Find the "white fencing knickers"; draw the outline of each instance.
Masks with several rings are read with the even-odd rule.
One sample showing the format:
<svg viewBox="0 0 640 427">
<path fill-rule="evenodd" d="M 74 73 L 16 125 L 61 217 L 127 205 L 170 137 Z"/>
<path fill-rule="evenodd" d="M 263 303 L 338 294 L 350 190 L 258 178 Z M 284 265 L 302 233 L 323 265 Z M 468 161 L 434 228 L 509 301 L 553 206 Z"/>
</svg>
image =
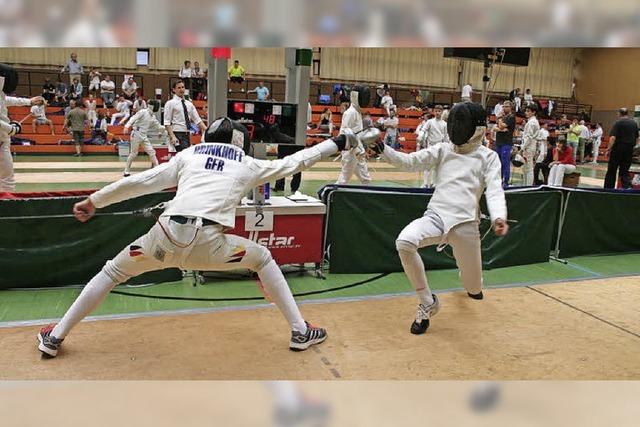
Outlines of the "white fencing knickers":
<svg viewBox="0 0 640 427">
<path fill-rule="evenodd" d="M 534 178 L 535 156 L 535 149 L 531 150 L 527 149 L 528 150 L 523 150 L 522 154 L 525 160 L 522 166 L 523 178 L 524 185 L 529 186 L 534 185 Z"/>
<path fill-rule="evenodd" d="M 132 162 L 138 156 L 139 150 L 139 144 L 142 143 L 143 148 L 149 157 L 153 167 L 158 166 L 158 162 L 155 151 L 152 145 L 146 137 L 142 137 L 134 133 L 131 138 L 130 143 L 130 153 L 127 160 L 124 173 L 129 175 Z"/>
<path fill-rule="evenodd" d="M 367 185 L 371 182 L 371 178 L 368 169 L 367 163 L 365 159 L 356 157 L 356 155 L 350 151 L 343 151 L 341 155 L 341 164 L 342 166 L 340 174 L 336 184 L 344 185 L 348 183 L 354 173 L 361 183 Z"/>
<path fill-rule="evenodd" d="M 10 149 L 10 137 L 6 136 L 0 136 L 0 192 L 11 192 L 15 191 L 14 171 L 12 155 Z"/>
<path fill-rule="evenodd" d="M 396 244 L 405 272 L 415 289 L 420 290 L 427 284 L 424 266 L 417 250 L 423 247 L 448 243 L 452 248 L 463 287 L 468 293 L 477 294 L 482 290 L 482 274 L 481 243 L 478 225 L 478 221 L 464 222 L 453 227 L 445 235 L 443 221 L 435 212 L 427 211 L 424 216 L 413 221 L 403 229 L 396 240 Z"/>
<path fill-rule="evenodd" d="M 424 169 L 423 175 L 424 173 L 423 179 L 423 187 L 428 188 L 434 188 L 436 183 L 437 175 L 435 168 Z M 431 147 L 438 144 L 442 143 L 442 140 L 437 142 L 428 142 L 427 147 Z"/>
</svg>

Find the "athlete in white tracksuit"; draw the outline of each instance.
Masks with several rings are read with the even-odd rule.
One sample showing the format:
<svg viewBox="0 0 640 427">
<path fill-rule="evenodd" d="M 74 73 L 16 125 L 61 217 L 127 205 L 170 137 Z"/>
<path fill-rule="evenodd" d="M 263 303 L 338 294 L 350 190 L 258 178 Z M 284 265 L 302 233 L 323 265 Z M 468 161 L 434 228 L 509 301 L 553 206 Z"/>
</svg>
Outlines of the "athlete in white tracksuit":
<svg viewBox="0 0 640 427">
<path fill-rule="evenodd" d="M 15 91 L 18 83 L 18 74 L 12 67 L 4 64 L 0 64 L 0 192 L 13 192 L 15 188 L 13 161 L 12 155 L 10 150 L 11 136 L 20 132 L 21 126 L 16 123 L 11 121 L 8 114 L 8 107 L 13 106 L 25 106 L 42 105 L 44 102 L 44 98 L 40 96 L 32 98 L 22 98 L 6 96 L 5 91 L 11 93 Z"/>
<path fill-rule="evenodd" d="M 367 106 L 369 102 L 370 92 L 369 87 L 357 85 L 350 92 L 351 105 L 342 115 L 340 131 L 341 135 L 347 129 L 357 133 L 363 130 L 363 126 L 361 109 Z M 342 168 L 336 184 L 344 185 L 348 183 L 354 173 L 363 185 L 368 185 L 371 181 L 371 179 L 364 153 L 360 153 L 356 150 L 342 151 L 341 158 L 341 162 Z"/>
<path fill-rule="evenodd" d="M 600 123 L 598 123 L 596 129 L 592 132 L 591 136 L 593 140 L 592 164 L 597 164 L 598 154 L 599 156 L 599 150 L 601 143 L 603 134 L 603 130 Z"/>
<path fill-rule="evenodd" d="M 381 153 L 384 160 L 403 170 L 414 171 L 433 169 L 437 171 L 436 188 L 423 216 L 413 221 L 402 230 L 396 241 L 396 247 L 406 275 L 420 297 L 416 318 L 411 327 L 411 333 L 423 334 L 429 326 L 429 319 L 439 311 L 439 302 L 428 286 L 424 264 L 418 252 L 419 248 L 431 245 L 451 245 L 460 274 L 462 285 L 473 299 L 482 299 L 482 275 L 481 244 L 478 227 L 479 219 L 479 201 L 484 190 L 492 223 L 496 234 L 503 235 L 508 231 L 506 205 L 501 180 L 501 165 L 497 154 L 481 144 L 486 128 L 486 113 L 480 104 L 465 102 L 455 105 L 449 113 L 448 134 L 451 142 L 444 142 L 410 154 L 400 153 L 377 141 L 373 149 Z"/>
<path fill-rule="evenodd" d="M 149 140 L 147 135 L 150 130 L 163 130 L 164 128 L 158 121 L 149 108 L 142 108 L 129 119 L 124 128 L 125 135 L 133 127 L 130 140 L 130 153 L 127 160 L 124 172 L 124 177 L 129 176 L 131 165 L 134 160 L 138 155 L 139 149 L 139 144 L 142 144 L 145 151 L 149 157 L 153 167 L 159 166 L 155 151 Z"/>
<path fill-rule="evenodd" d="M 447 122 L 442 119 L 442 107 L 438 105 L 434 109 L 435 117 L 428 120 L 424 129 L 426 132 L 426 142 L 427 148 L 444 142 L 448 142 L 447 127 Z M 423 186 L 427 188 L 434 188 L 436 181 L 436 170 L 432 168 L 424 170 L 424 177 Z"/>
<path fill-rule="evenodd" d="M 536 152 L 538 145 L 540 127 L 535 115 L 536 109 L 534 105 L 530 105 L 525 108 L 525 115 L 527 119 L 522 136 L 522 155 L 525 161 L 522 167 L 525 186 L 530 186 L 534 184 L 534 170 L 536 158 Z"/>
<path fill-rule="evenodd" d="M 248 239 L 224 233 L 235 226 L 236 210 L 242 198 L 249 190 L 262 184 L 292 175 L 337 152 L 358 145 L 358 139 L 353 133 L 338 136 L 279 160 L 257 160 L 245 155 L 249 147 L 249 135 L 243 126 L 224 117 L 213 122 L 204 134 L 204 142 L 181 151 L 167 163 L 108 185 L 74 206 L 74 215 L 82 222 L 89 220 L 97 208 L 101 208 L 129 199 L 177 186 L 176 195 L 149 232 L 124 248 L 116 257 L 108 261 L 101 271 L 90 280 L 58 325 L 48 325 L 37 334 L 40 341 L 39 349 L 50 356 L 55 356 L 62 340 L 77 323 L 94 310 L 116 285 L 145 272 L 173 267 L 188 270 L 220 271 L 245 268 L 256 271 L 266 291 L 285 317 L 292 329 L 290 349 L 302 350 L 325 340 L 326 331 L 307 324 L 303 319 L 282 273 L 266 248 Z"/>
</svg>

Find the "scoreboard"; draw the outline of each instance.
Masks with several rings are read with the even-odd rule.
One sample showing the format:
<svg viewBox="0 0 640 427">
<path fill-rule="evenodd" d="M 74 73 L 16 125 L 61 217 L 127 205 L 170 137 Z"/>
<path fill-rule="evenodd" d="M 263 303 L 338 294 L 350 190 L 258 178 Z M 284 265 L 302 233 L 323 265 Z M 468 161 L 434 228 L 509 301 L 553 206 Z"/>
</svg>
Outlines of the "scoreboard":
<svg viewBox="0 0 640 427">
<path fill-rule="evenodd" d="M 247 128 L 252 142 L 278 143 L 285 139 L 293 138 L 295 140 L 296 132 L 297 104 L 264 101 L 228 100 L 227 116 L 232 119 L 241 123 Z"/>
</svg>

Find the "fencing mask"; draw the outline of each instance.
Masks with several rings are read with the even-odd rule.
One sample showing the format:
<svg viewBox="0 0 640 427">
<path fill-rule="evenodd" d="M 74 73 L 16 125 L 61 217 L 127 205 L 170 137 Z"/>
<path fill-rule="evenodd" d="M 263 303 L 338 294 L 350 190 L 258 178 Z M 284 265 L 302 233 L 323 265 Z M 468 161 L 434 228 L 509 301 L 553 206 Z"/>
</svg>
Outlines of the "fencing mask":
<svg viewBox="0 0 640 427">
<path fill-rule="evenodd" d="M 16 91 L 18 83 L 18 75 L 14 68 L 6 64 L 0 63 L 0 91 L 6 94 L 10 94 Z"/>
<path fill-rule="evenodd" d="M 225 143 L 237 146 L 243 150 L 245 154 L 249 154 L 251 146 L 250 139 L 247 129 L 241 124 L 225 116 L 217 118 L 213 123 L 211 123 L 203 135 L 203 142 L 214 143 Z"/>
<path fill-rule="evenodd" d="M 357 106 L 361 108 L 365 108 L 369 106 L 371 95 L 370 88 L 367 86 L 358 84 L 351 88 L 350 97 L 352 103 L 357 102 Z"/>
<path fill-rule="evenodd" d="M 478 127 L 486 128 L 486 112 L 480 104 L 468 102 L 462 102 L 454 105 L 449 112 L 447 122 L 447 131 L 451 142 L 456 145 L 462 145 L 467 143 L 479 131 Z M 484 133 L 484 129 L 482 129 L 482 134 Z"/>
</svg>

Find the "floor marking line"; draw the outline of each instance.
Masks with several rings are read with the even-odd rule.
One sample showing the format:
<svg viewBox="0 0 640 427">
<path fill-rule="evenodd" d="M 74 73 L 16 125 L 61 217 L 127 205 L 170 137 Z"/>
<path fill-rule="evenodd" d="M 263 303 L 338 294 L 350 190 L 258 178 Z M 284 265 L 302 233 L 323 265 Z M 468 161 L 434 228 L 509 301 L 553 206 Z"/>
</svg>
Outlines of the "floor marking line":
<svg viewBox="0 0 640 427">
<path fill-rule="evenodd" d="M 633 332 L 618 325 L 612 322 L 608 321 L 585 310 L 579 308 L 571 304 L 551 295 L 544 292 L 538 289 L 536 289 L 528 285 L 527 288 L 544 296 L 569 307 L 575 310 L 587 315 L 608 325 L 618 329 L 634 336 L 637 338 L 640 338 L 640 334 Z"/>
</svg>

